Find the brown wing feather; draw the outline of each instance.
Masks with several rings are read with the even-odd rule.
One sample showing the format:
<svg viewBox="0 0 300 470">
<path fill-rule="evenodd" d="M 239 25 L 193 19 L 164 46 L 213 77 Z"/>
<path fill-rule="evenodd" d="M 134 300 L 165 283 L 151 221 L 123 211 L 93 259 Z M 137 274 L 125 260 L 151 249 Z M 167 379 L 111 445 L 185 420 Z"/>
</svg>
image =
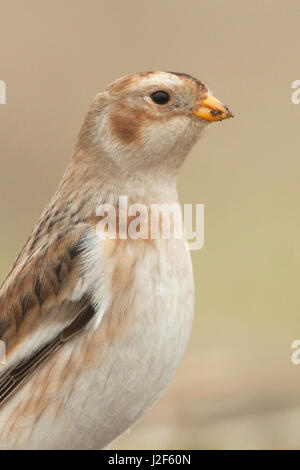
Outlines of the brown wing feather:
<svg viewBox="0 0 300 470">
<path fill-rule="evenodd" d="M 88 305 L 76 318 L 73 322 L 51 341 L 33 354 L 27 359 L 18 364 L 17 366 L 7 371 L 4 376 L 0 378 L 0 406 L 9 398 L 28 380 L 35 370 L 39 367 L 58 349 L 66 342 L 79 332 L 88 322 L 94 316 L 95 312 L 92 306 Z"/>
<path fill-rule="evenodd" d="M 82 237 L 87 231 L 87 224 L 80 224 L 63 234 L 57 233 L 37 243 L 30 239 L 0 289 L 0 339 L 6 343 L 7 359 L 13 353 L 16 348 L 22 352 L 22 348 L 34 333 L 55 332 L 47 338 L 41 338 L 40 342 L 30 348 L 22 358 L 12 363 L 11 367 L 0 377 L 0 405 L 5 401 L 28 380 L 33 372 L 41 365 L 59 348 L 75 334 L 81 330 L 94 315 L 94 311 L 90 303 L 90 299 L 85 296 L 76 302 L 70 300 L 75 287 L 82 276 L 80 254 Z M 54 329 L 58 325 L 62 325 L 60 330 Z"/>
<path fill-rule="evenodd" d="M 73 291 L 82 274 L 79 256 L 80 250 L 80 241 L 87 228 L 81 226 L 63 235 L 59 234 L 50 237 L 34 250 L 24 249 L 21 256 L 1 287 L 0 292 L 0 339 L 6 343 L 6 348 L 8 355 L 12 348 L 45 322 L 53 321 L 57 316 L 61 322 L 73 320 L 78 313 L 75 308 L 65 308 L 65 304 L 69 301 Z"/>
</svg>

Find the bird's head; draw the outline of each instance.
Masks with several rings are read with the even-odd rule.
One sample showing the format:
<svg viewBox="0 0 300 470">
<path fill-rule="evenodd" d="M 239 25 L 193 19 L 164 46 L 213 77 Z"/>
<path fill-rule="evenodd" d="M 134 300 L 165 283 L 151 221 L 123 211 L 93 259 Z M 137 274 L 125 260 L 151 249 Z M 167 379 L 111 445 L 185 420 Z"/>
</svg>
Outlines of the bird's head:
<svg viewBox="0 0 300 470">
<path fill-rule="evenodd" d="M 231 113 L 228 108 L 210 94 L 206 86 L 198 80 L 186 74 L 166 72 L 147 72 L 126 76 L 114 82 L 96 96 L 88 113 L 81 131 L 78 145 L 81 150 L 86 149 L 105 157 L 106 161 L 118 171 L 125 173 L 132 172 L 167 171 L 173 173 L 177 172 L 191 148 L 195 144 L 204 128 L 210 123 L 232 117 Z"/>
</svg>

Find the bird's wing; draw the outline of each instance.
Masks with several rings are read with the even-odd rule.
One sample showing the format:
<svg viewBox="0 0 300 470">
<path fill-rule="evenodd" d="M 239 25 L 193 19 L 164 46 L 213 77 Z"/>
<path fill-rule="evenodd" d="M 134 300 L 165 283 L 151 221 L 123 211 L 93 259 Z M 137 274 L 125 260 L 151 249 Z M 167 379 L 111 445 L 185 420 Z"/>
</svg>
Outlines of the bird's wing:
<svg viewBox="0 0 300 470">
<path fill-rule="evenodd" d="M 77 228 L 61 237 L 54 237 L 43 244 L 33 251 L 25 248 L 19 257 L 0 290 L 0 339 L 6 346 L 7 362 L 2 368 L 2 375 L 0 366 L 0 405 L 14 393 L 46 359 L 84 327 L 91 319 L 95 313 L 90 297 L 82 287 L 84 282 L 80 255 L 82 240 L 85 234 L 86 227 Z"/>
</svg>

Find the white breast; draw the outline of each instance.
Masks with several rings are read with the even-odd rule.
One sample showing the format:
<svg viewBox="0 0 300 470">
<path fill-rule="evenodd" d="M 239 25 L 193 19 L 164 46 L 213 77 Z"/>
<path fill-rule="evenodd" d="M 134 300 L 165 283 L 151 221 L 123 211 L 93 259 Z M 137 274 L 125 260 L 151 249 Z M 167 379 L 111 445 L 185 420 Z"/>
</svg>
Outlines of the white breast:
<svg viewBox="0 0 300 470">
<path fill-rule="evenodd" d="M 189 337 L 192 321 L 194 300 L 192 270 L 189 253 L 181 240 L 161 240 L 154 242 L 123 242 L 116 247 L 113 242 L 100 243 L 96 236 L 86 241 L 87 254 L 85 258 L 86 275 L 85 280 L 97 310 L 97 318 L 90 331 L 76 338 L 64 347 L 48 365 L 53 375 L 53 387 L 58 374 L 53 374 L 54 366 L 67 375 L 71 357 L 76 366 L 73 379 L 64 381 L 56 391 L 52 402 L 36 423 L 34 415 L 21 419 L 28 432 L 23 431 L 15 447 L 26 448 L 98 449 L 104 447 L 135 423 L 157 400 L 174 374 L 183 355 Z M 5 410 L 7 415 L 38 386 L 30 381 L 16 396 Z"/>
<path fill-rule="evenodd" d="M 93 400 L 97 418 L 95 423 L 96 435 L 92 438 L 97 446 L 105 446 L 129 427 L 149 409 L 158 398 L 174 374 L 183 355 L 189 336 L 192 322 L 194 298 L 192 268 L 189 254 L 182 240 L 160 240 L 149 246 L 149 242 L 125 241 L 118 247 L 94 248 L 94 256 L 88 258 L 94 258 L 94 262 L 89 265 L 90 275 L 102 280 L 94 291 L 95 302 L 99 306 L 99 316 L 111 315 L 116 317 L 112 342 L 103 351 L 98 371 L 89 390 L 93 389 L 95 394 Z M 110 293 L 106 296 L 105 308 L 112 306 L 103 314 L 103 285 Z M 103 264 L 110 278 L 103 281 Z M 98 268 L 102 272 L 97 274 Z"/>
</svg>

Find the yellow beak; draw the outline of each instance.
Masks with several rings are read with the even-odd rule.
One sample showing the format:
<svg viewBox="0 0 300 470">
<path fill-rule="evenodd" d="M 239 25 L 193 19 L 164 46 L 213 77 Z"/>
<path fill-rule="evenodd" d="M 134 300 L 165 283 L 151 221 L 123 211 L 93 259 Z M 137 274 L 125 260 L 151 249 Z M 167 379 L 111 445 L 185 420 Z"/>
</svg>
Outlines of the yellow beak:
<svg viewBox="0 0 300 470">
<path fill-rule="evenodd" d="M 218 100 L 213 96 L 208 94 L 204 100 L 200 102 L 200 105 L 193 112 L 193 114 L 202 119 L 213 122 L 218 121 L 232 117 L 234 116 L 230 111 L 227 106 L 225 106 Z"/>
</svg>

